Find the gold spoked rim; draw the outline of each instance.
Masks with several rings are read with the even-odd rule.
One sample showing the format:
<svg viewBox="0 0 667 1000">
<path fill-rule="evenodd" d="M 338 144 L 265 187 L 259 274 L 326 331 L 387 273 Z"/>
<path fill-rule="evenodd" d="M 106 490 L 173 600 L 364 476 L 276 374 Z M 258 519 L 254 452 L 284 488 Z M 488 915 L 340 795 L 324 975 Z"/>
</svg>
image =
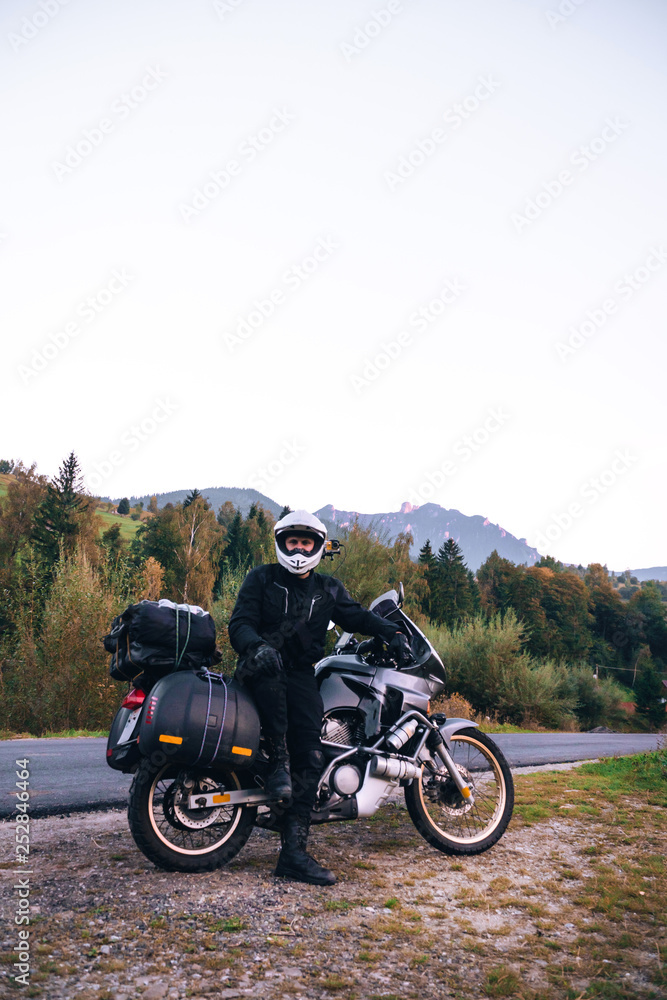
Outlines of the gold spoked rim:
<svg viewBox="0 0 667 1000">
<path fill-rule="evenodd" d="M 189 856 L 208 854 L 224 844 L 234 832 L 240 822 L 242 811 L 240 806 L 216 807 L 216 819 L 211 825 L 198 828 L 182 828 L 168 819 L 165 799 L 178 774 L 183 769 L 168 763 L 156 774 L 149 792 L 148 808 L 150 823 L 157 838 L 172 851 Z M 235 773 L 227 771 L 226 778 L 236 789 L 240 789 L 241 785 Z"/>
<path fill-rule="evenodd" d="M 424 769 L 419 784 L 419 793 L 424 811 L 435 829 L 444 837 L 453 842 L 463 844 L 475 844 L 489 837 L 501 821 L 507 800 L 507 788 L 500 766 L 492 752 L 482 743 L 467 735 L 455 734 L 451 737 L 450 753 L 457 767 L 470 786 L 475 800 L 471 807 L 463 798 L 445 768 L 439 774 L 443 781 L 434 780 Z M 429 796 L 429 785 L 437 794 L 437 798 Z"/>
</svg>

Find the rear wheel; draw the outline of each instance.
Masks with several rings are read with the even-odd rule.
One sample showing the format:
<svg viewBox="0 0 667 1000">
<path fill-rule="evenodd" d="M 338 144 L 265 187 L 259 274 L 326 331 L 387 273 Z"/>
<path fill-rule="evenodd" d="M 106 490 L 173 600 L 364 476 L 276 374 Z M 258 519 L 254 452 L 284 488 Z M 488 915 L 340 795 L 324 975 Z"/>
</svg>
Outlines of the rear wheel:
<svg viewBox="0 0 667 1000">
<path fill-rule="evenodd" d="M 465 800 L 444 764 L 436 758 L 436 770 L 430 770 L 426 763 L 423 768 L 421 778 L 410 783 L 405 789 L 406 805 L 410 816 L 420 834 L 433 846 L 445 853 L 453 855 L 472 855 L 484 852 L 498 841 L 506 829 L 512 814 L 514 799 L 513 779 L 508 765 L 502 753 L 489 737 L 471 727 L 459 731 L 452 735 L 449 750 L 457 768 L 471 789 L 474 801 Z"/>
<path fill-rule="evenodd" d="M 229 862 L 242 848 L 252 833 L 257 808 L 238 805 L 190 809 L 188 803 L 190 794 L 211 792 L 218 789 L 233 791 L 243 787 L 240 776 L 232 770 L 212 772 L 170 764 L 155 766 L 147 759 L 143 759 L 130 788 L 128 818 L 131 834 L 142 853 L 157 866 L 167 871 L 194 872 L 212 871 Z"/>
</svg>

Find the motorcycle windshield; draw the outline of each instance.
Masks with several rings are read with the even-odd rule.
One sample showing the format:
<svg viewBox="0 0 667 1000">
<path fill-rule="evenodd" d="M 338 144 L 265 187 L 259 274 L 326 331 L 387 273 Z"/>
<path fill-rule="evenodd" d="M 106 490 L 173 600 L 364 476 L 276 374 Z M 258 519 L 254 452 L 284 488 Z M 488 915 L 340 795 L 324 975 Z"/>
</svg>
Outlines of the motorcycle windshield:
<svg viewBox="0 0 667 1000">
<path fill-rule="evenodd" d="M 374 600 L 369 609 L 381 617 L 395 623 L 408 636 L 412 652 L 416 662 L 405 667 L 400 668 L 402 672 L 416 674 L 425 678 L 429 683 L 433 696 L 439 693 L 445 688 L 446 678 L 446 670 L 439 655 L 429 640 L 418 627 L 402 610 L 399 605 L 399 596 L 396 590 L 390 590 Z"/>
</svg>

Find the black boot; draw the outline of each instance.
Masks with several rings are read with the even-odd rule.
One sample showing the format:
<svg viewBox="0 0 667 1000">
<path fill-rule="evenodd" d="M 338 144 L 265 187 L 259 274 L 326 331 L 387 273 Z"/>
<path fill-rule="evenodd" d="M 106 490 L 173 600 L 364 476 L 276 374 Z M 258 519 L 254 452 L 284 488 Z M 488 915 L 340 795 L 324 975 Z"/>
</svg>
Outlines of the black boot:
<svg viewBox="0 0 667 1000">
<path fill-rule="evenodd" d="M 280 738 L 267 738 L 269 757 L 269 770 L 266 781 L 265 788 L 272 800 L 287 801 L 292 797 L 292 786 L 289 755 L 285 735 Z"/>
<path fill-rule="evenodd" d="M 277 876 L 316 885 L 333 885 L 336 881 L 336 876 L 329 870 L 323 867 L 306 852 L 310 823 L 308 818 L 289 814 L 285 815 L 284 828 L 281 832 L 282 847 L 274 874 Z"/>
</svg>

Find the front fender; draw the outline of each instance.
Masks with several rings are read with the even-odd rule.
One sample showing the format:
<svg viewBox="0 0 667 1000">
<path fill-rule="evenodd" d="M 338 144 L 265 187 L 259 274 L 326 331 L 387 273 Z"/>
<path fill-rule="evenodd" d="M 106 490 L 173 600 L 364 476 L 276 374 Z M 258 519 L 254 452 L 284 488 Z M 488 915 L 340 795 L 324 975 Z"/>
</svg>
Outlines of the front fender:
<svg viewBox="0 0 667 1000">
<path fill-rule="evenodd" d="M 451 736 L 462 729 L 472 727 L 478 727 L 478 724 L 472 721 L 461 718 L 448 718 L 445 722 L 437 726 L 448 748 L 451 746 Z"/>
</svg>

